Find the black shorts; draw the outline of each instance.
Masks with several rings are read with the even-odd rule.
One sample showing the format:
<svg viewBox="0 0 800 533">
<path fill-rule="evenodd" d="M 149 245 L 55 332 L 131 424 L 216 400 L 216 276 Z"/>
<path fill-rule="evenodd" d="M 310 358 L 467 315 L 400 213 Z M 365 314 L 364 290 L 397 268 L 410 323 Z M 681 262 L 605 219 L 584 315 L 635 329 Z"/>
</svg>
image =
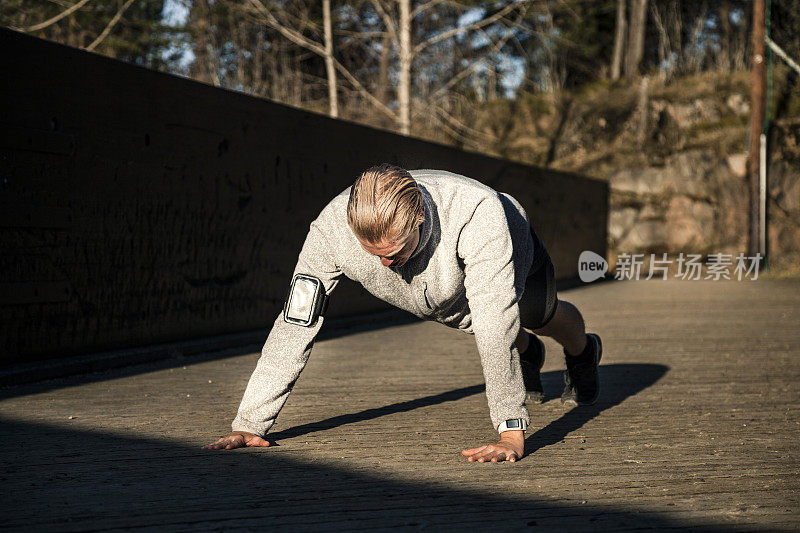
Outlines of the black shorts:
<svg viewBox="0 0 800 533">
<path fill-rule="evenodd" d="M 553 265 L 550 257 L 544 245 L 531 227 L 532 236 L 534 241 L 534 260 L 526 280 L 525 290 L 518 304 L 520 313 L 521 326 L 528 329 L 539 329 L 548 323 L 555 314 L 557 303 L 557 292 Z"/>
</svg>

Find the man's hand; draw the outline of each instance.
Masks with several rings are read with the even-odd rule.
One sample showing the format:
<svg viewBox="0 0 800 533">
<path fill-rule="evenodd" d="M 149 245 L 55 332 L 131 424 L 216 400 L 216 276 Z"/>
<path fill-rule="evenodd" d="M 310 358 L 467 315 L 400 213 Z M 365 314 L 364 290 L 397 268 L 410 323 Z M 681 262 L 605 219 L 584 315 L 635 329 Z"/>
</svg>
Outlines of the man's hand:
<svg viewBox="0 0 800 533">
<path fill-rule="evenodd" d="M 265 447 L 270 446 L 270 443 L 261 437 L 252 433 L 241 431 L 235 431 L 229 435 L 221 438 L 214 442 L 203 446 L 202 449 L 211 449 L 215 450 L 224 449 L 228 450 L 243 447 Z"/>
<path fill-rule="evenodd" d="M 468 456 L 468 461 L 487 462 L 485 461 L 498 462 L 506 461 L 514 462 L 522 457 L 524 453 L 524 433 L 520 430 L 511 430 L 502 432 L 499 443 L 461 451 L 462 455 Z"/>
</svg>

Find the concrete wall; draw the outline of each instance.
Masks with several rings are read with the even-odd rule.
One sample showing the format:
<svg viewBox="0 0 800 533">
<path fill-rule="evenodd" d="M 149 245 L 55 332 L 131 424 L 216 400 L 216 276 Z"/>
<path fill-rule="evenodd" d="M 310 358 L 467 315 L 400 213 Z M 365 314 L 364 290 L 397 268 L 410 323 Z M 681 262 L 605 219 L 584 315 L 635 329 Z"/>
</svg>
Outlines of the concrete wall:
<svg viewBox="0 0 800 533">
<path fill-rule="evenodd" d="M 0 337 L 0 362 L 8 363 L 115 349 L 263 328 L 265 333 L 282 304 L 289 278 L 310 222 L 329 199 L 348 186 L 362 169 L 380 162 L 393 162 L 408 168 L 440 168 L 468 175 L 515 196 L 526 208 L 553 257 L 560 278 L 575 276 L 578 254 L 585 249 L 605 251 L 608 192 L 605 183 L 471 153 L 317 115 L 0 29 L 0 107 Z M 332 300 L 331 317 L 386 308 L 358 286 L 342 284 Z"/>
</svg>

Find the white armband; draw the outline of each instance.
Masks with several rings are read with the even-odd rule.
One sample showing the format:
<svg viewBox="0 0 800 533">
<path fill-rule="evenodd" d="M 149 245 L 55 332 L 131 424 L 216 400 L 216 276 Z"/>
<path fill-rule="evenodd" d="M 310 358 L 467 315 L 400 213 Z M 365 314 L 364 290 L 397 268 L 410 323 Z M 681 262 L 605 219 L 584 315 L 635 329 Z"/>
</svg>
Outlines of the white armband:
<svg viewBox="0 0 800 533">
<path fill-rule="evenodd" d="M 316 322 L 317 318 L 324 313 L 328 299 L 323 285 L 320 279 L 310 275 L 297 273 L 294 277 L 284 307 L 284 320 L 289 323 L 310 327 Z"/>
</svg>

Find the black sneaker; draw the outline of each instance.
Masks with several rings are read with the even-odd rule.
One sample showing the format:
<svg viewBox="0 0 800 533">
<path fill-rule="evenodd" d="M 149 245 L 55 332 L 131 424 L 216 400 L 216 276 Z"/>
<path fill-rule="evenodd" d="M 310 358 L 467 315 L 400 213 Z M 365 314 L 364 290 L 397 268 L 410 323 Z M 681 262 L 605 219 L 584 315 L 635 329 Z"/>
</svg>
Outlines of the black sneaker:
<svg viewBox="0 0 800 533">
<path fill-rule="evenodd" d="M 591 343 L 591 352 L 586 356 L 575 357 L 566 356 L 567 369 L 564 373 L 564 379 L 565 387 L 561 399 L 562 404 L 569 406 L 590 405 L 594 404 L 599 394 L 599 382 L 598 367 L 602 354 L 602 345 L 600 337 L 590 332 L 587 336 L 587 343 Z"/>
<path fill-rule="evenodd" d="M 545 360 L 545 347 L 542 341 L 534 335 L 529 335 L 530 342 L 528 347 L 524 353 L 520 353 L 520 361 L 523 379 L 527 393 L 526 399 L 533 403 L 543 403 L 544 399 L 544 395 L 540 372 Z"/>
</svg>

